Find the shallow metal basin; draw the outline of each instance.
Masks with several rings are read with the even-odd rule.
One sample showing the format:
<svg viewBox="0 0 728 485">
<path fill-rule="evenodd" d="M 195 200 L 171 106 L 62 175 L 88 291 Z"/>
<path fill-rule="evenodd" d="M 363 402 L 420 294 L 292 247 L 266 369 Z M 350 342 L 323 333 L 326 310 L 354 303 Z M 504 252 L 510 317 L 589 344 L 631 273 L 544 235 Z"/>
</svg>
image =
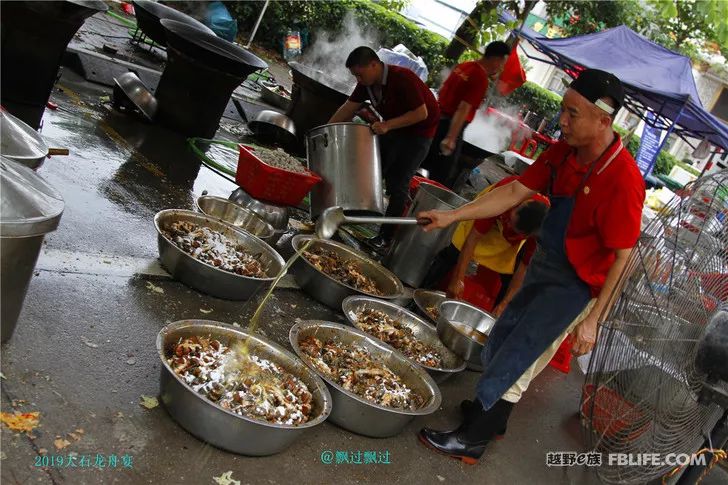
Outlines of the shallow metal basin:
<svg viewBox="0 0 728 485">
<path fill-rule="evenodd" d="M 330 322 L 312 320 L 297 323 L 290 329 L 289 338 L 295 352 L 308 365 L 308 359 L 301 351 L 298 342 L 311 335 L 324 340 L 335 339 L 345 344 L 355 344 L 366 348 L 375 358 L 379 358 L 386 366 L 402 378 L 405 384 L 425 398 L 425 406 L 415 410 L 403 410 L 377 405 L 345 389 L 326 377 L 321 376 L 329 388 L 333 403 L 333 408 L 328 420 L 343 428 L 361 435 L 380 438 L 397 435 L 413 419 L 417 416 L 429 415 L 437 410 L 441 403 L 441 393 L 435 381 L 420 367 L 389 346 L 359 330 L 352 327 Z"/>
<path fill-rule="evenodd" d="M 330 414 L 332 407 L 331 395 L 321 379 L 289 351 L 265 338 L 220 322 L 205 320 L 184 320 L 169 324 L 160 331 L 156 340 L 156 348 L 161 361 L 160 392 L 161 401 L 173 419 L 194 436 L 213 445 L 235 453 L 254 456 L 265 456 L 283 451 L 308 430 L 322 423 Z M 308 422 L 297 426 L 271 423 L 243 416 L 224 409 L 193 390 L 174 372 L 167 362 L 167 358 L 172 348 L 180 339 L 196 335 L 209 336 L 220 340 L 225 344 L 238 340 L 247 340 L 250 353 L 272 361 L 303 381 L 313 395 L 313 405 L 311 418 Z"/>
</svg>

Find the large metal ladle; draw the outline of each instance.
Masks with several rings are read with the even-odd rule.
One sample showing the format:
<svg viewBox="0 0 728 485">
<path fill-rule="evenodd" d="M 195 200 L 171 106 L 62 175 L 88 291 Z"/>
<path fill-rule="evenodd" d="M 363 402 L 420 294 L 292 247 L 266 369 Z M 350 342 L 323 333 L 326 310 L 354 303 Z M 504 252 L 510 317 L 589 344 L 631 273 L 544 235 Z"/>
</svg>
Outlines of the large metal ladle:
<svg viewBox="0 0 728 485">
<path fill-rule="evenodd" d="M 317 221 L 315 227 L 316 236 L 321 239 L 330 239 L 336 232 L 339 226 L 343 224 L 395 224 L 418 225 L 426 225 L 431 223 L 430 218 L 392 217 L 380 217 L 346 216 L 342 208 L 338 206 L 334 206 L 326 209 L 322 212 Z"/>
</svg>

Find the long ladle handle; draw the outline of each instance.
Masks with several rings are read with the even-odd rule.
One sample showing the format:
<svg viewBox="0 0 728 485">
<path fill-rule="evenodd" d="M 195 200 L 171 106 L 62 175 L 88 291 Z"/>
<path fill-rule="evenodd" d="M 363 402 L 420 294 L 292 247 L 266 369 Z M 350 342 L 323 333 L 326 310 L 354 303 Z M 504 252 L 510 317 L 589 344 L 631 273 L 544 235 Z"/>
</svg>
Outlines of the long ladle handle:
<svg viewBox="0 0 728 485">
<path fill-rule="evenodd" d="M 344 220 L 345 223 L 364 224 L 389 224 L 418 225 L 427 225 L 431 223 L 431 219 L 427 218 L 397 217 L 376 217 L 354 216 L 347 216 Z"/>
</svg>

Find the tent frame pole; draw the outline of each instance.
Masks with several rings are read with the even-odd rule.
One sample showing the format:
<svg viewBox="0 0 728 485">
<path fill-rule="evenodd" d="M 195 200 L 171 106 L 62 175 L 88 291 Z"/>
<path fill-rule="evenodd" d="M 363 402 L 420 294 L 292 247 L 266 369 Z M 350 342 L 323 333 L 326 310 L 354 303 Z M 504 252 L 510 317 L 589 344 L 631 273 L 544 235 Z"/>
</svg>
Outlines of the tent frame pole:
<svg viewBox="0 0 728 485">
<path fill-rule="evenodd" d="M 257 19 L 251 34 L 248 42 L 245 47 L 246 49 L 250 49 L 252 43 L 256 35 L 257 31 L 264 16 L 266 10 L 271 0 L 266 0 Z"/>
</svg>

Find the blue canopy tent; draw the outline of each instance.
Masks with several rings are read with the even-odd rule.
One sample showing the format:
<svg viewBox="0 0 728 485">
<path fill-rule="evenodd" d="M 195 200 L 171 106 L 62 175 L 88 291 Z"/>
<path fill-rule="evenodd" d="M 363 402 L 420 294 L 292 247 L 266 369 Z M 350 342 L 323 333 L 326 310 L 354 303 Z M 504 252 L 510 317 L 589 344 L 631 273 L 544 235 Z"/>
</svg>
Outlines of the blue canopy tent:
<svg viewBox="0 0 728 485">
<path fill-rule="evenodd" d="M 623 82 L 626 93 L 625 108 L 642 119 L 650 126 L 667 132 L 660 146 L 659 151 L 671 133 L 675 133 L 692 147 L 697 148 L 692 139 L 706 140 L 712 145 L 728 151 L 728 126 L 705 109 L 699 99 L 690 61 L 687 57 L 660 46 L 622 25 L 596 33 L 567 38 L 549 39 L 530 29 L 523 28 L 513 31 L 517 36 L 530 42 L 544 57 L 527 56 L 533 59 L 555 65 L 574 78 L 585 68 L 596 68 L 611 72 Z"/>
</svg>

